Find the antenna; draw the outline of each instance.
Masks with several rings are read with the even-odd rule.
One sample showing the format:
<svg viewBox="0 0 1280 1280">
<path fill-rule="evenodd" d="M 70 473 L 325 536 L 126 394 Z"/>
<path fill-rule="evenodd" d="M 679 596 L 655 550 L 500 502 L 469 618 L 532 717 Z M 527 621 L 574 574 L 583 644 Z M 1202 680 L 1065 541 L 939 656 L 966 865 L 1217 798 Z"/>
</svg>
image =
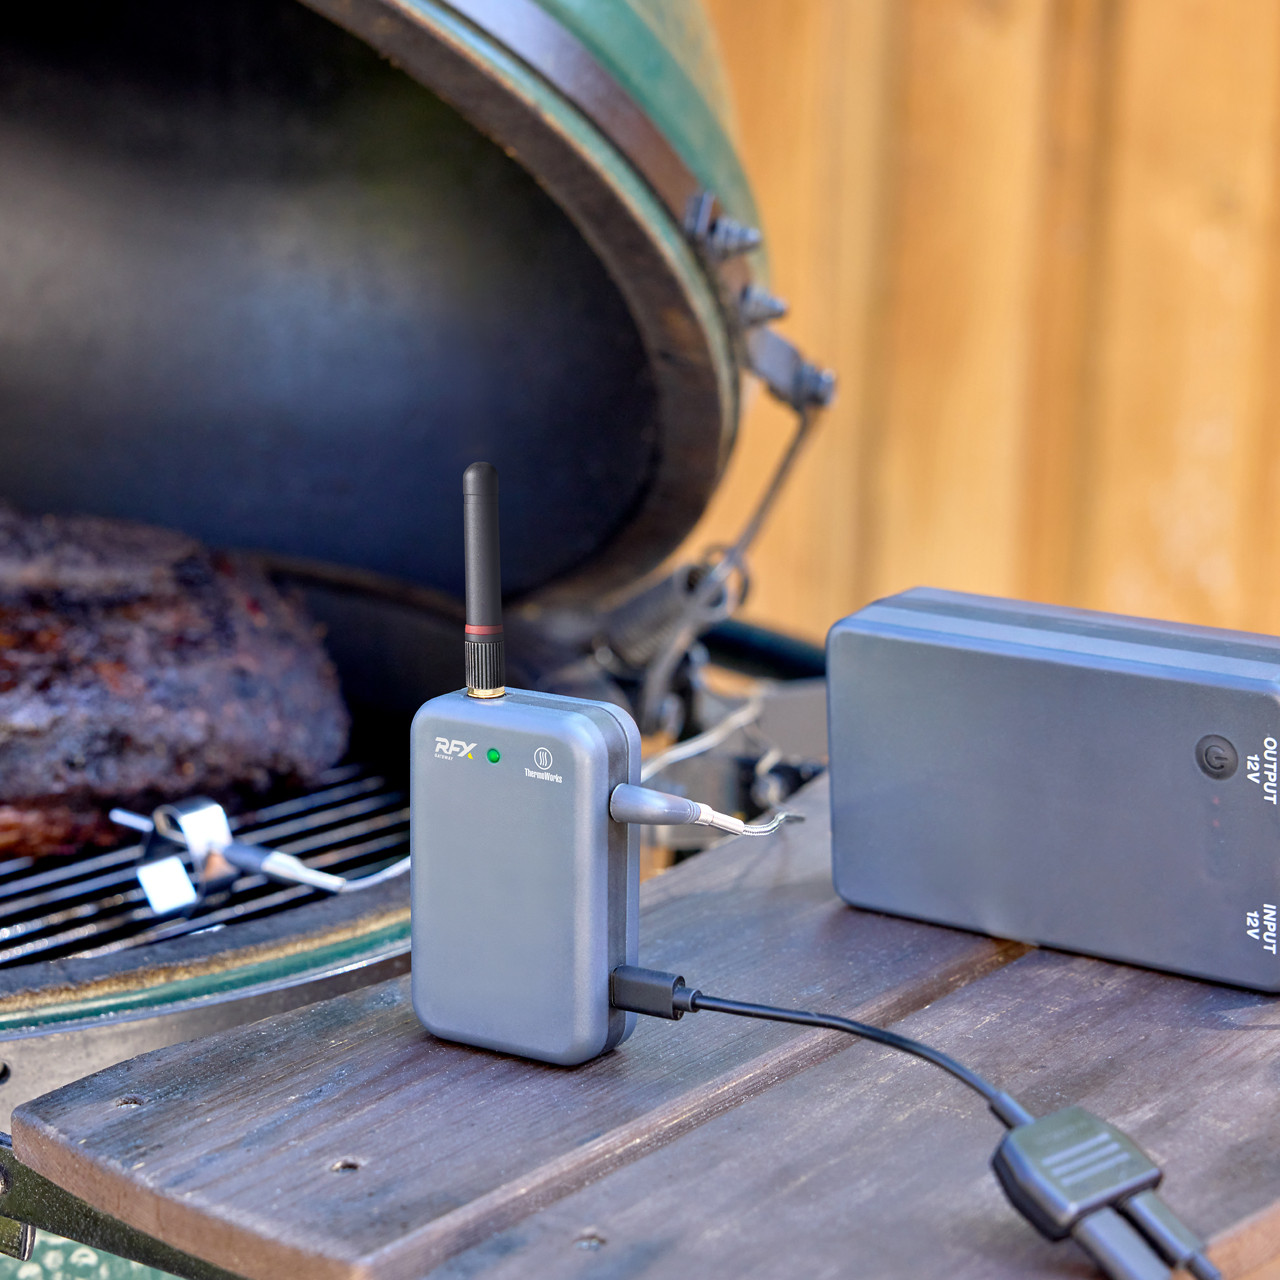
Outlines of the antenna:
<svg viewBox="0 0 1280 1280">
<path fill-rule="evenodd" d="M 491 463 L 480 461 L 468 467 L 463 475 L 466 620 L 465 633 L 465 665 L 467 692 L 473 698 L 497 698 L 505 694 L 505 650 L 502 621 L 498 500 L 498 473 Z"/>
</svg>

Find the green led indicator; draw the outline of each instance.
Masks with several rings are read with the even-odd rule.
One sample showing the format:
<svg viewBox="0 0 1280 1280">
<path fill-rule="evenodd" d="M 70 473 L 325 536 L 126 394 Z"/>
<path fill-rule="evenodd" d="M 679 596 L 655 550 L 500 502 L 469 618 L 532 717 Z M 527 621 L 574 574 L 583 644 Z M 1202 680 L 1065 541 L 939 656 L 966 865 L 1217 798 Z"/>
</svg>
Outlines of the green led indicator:
<svg viewBox="0 0 1280 1280">
<path fill-rule="evenodd" d="M 500 759 L 500 752 L 494 748 L 490 748 L 487 752 L 487 758 L 490 763 L 498 763 Z"/>
</svg>

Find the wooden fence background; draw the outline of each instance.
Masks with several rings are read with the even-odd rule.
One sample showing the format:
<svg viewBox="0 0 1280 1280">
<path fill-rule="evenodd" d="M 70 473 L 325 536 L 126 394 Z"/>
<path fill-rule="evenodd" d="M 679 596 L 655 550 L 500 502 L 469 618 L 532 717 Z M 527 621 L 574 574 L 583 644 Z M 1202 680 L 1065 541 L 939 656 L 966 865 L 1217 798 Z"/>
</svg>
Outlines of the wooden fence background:
<svg viewBox="0 0 1280 1280">
<path fill-rule="evenodd" d="M 919 583 L 1259 630 L 1280 630 L 1280 431 L 1280 0 L 707 0 L 731 75 L 744 154 L 761 203 L 777 289 L 794 307 L 783 328 L 840 374 L 840 393 L 753 558 L 756 581 L 747 616 L 812 638 L 867 600 Z M 750 408 L 729 477 L 692 544 L 722 539 L 738 522 L 787 436 L 787 415 L 759 396 Z"/>
</svg>

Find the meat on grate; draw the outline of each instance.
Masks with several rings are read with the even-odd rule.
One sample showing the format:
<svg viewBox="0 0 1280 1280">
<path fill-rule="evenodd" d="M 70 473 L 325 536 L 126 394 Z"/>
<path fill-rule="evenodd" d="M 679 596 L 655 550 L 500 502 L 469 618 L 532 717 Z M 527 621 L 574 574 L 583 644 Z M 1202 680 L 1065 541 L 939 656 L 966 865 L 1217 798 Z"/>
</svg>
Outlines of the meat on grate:
<svg viewBox="0 0 1280 1280">
<path fill-rule="evenodd" d="M 349 720 L 317 627 L 247 557 L 211 552 L 183 534 L 138 524 L 85 516 L 24 517 L 0 505 L 0 854 L 58 852 L 114 838 L 104 813 L 111 804 L 219 791 L 242 783 L 259 788 L 282 776 L 308 782 L 334 763 L 345 751 Z"/>
</svg>

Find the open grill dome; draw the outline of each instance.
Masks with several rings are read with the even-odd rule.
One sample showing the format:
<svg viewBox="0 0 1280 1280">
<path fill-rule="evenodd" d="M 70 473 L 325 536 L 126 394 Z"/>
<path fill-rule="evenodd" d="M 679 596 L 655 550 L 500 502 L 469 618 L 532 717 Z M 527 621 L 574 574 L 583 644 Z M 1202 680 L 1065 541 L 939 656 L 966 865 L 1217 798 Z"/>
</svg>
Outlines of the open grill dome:
<svg viewBox="0 0 1280 1280">
<path fill-rule="evenodd" d="M 215 546 L 257 550 L 301 587 L 322 622 L 355 719 L 351 760 L 307 796 L 272 797 L 241 817 L 241 831 L 344 874 L 382 867 L 404 852 L 405 713 L 461 678 L 459 473 L 476 456 L 503 472 L 504 574 L 510 592 L 536 601 L 591 600 L 625 591 L 664 558 L 695 524 L 720 476 L 737 426 L 739 380 L 750 348 L 735 303 L 761 259 L 727 251 L 715 233 L 756 218 L 726 126 L 718 67 L 701 10 L 683 0 L 317 0 L 126 0 L 110 6 L 78 0 L 51 10 L 32 5 L 7 17 L 0 48 L 0 496 L 27 512 L 80 512 L 170 525 Z M 71 861 L 14 859 L 0 866 L 0 1102 L 5 1107 L 123 1057 L 387 976 L 408 966 L 407 886 L 401 881 L 333 899 L 263 881 L 185 918 L 159 921 L 143 912 L 128 848 Z"/>
<path fill-rule="evenodd" d="M 529 8 L 586 59 L 586 45 L 526 0 L 472 6 L 373 2 L 318 5 L 377 48 L 292 0 L 132 0 L 107 7 L 81 0 L 55 12 L 30 7 L 7 21 L 0 42 L 0 159 L 7 177 L 0 205 L 0 444 L 7 458 L 0 494 L 27 510 L 115 515 L 179 528 L 214 546 L 238 546 L 352 566 L 458 595 L 462 577 L 455 481 L 469 460 L 485 455 L 503 472 L 509 592 L 625 588 L 674 549 L 701 512 L 718 478 L 736 427 L 738 358 L 716 271 L 701 260 L 660 195 L 557 87 L 460 12 L 474 7 L 502 20 Z M 741 201 L 745 187 L 705 102 L 705 144 Z M 653 123 L 634 146 L 658 176 L 678 161 Z M 673 58 L 667 82 L 699 102 Z M 611 80 L 617 99 L 599 112 L 634 102 Z M 689 172 L 674 201 L 698 186 Z"/>
</svg>

